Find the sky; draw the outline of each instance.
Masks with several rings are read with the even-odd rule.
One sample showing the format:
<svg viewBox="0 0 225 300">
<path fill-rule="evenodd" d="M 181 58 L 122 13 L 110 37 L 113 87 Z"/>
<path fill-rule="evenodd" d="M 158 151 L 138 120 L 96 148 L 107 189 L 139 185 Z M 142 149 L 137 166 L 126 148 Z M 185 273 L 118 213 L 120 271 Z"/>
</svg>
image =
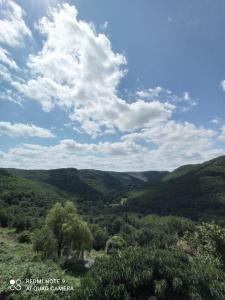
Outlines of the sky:
<svg viewBox="0 0 225 300">
<path fill-rule="evenodd" d="M 54 0 L 0 0 L 0 167 L 9 167 L 27 169 L 47 169 L 73 167 L 80 169 L 94 169 L 120 171 L 171 170 L 185 164 L 199 163 L 225 154 L 225 4 L 223 0 L 182 1 L 178 0 L 70 0 L 66 1 Z"/>
</svg>

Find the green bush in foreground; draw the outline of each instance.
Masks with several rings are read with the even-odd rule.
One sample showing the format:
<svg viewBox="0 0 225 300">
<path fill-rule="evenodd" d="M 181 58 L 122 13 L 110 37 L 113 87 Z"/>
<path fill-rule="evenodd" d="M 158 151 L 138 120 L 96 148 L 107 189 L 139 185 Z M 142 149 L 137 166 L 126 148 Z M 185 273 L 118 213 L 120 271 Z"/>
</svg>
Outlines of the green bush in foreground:
<svg viewBox="0 0 225 300">
<path fill-rule="evenodd" d="M 213 257 L 209 260 L 200 256 L 191 258 L 183 252 L 175 250 L 151 250 L 147 248 L 129 248 L 123 252 L 118 254 L 98 259 L 86 277 L 82 280 L 79 292 L 78 299 L 95 300 L 123 300 L 138 299 L 146 300 L 155 295 L 156 299 L 175 300 L 184 300 L 188 299 L 197 300 L 220 300 L 225 299 L 225 292 L 224 273 L 221 271 Z"/>
</svg>

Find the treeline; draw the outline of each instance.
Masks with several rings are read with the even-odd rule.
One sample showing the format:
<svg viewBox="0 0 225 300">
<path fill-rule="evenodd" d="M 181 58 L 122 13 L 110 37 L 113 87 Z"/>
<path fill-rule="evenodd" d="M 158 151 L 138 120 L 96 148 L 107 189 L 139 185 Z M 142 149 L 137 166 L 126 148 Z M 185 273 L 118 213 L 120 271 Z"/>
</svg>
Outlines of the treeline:
<svg viewBox="0 0 225 300">
<path fill-rule="evenodd" d="M 86 274 L 82 277 L 80 285 L 72 299 L 89 300 L 124 300 L 138 299 L 142 300 L 153 299 L 178 300 L 195 299 L 220 300 L 225 299 L 225 251 L 225 229 L 213 223 L 206 223 L 196 224 L 188 219 L 170 216 L 162 217 L 151 215 L 144 217 L 132 214 L 117 218 L 112 222 L 106 218 L 103 223 L 95 224 L 89 224 L 83 221 L 77 214 L 73 204 L 68 202 L 64 205 L 57 204 L 49 211 L 42 228 L 34 233 L 33 247 L 42 253 L 44 257 L 69 259 L 70 263 L 74 261 L 81 261 L 84 257 L 84 251 L 89 251 L 93 247 L 97 250 L 104 249 L 106 253 L 96 259 L 93 265 Z"/>
<path fill-rule="evenodd" d="M 142 215 L 127 213 L 122 216 L 116 217 L 112 215 L 90 218 L 91 222 L 84 221 L 78 213 L 73 203 L 69 202 L 61 203 L 57 202 L 48 212 L 41 225 L 35 229 L 22 231 L 18 236 L 20 243 L 31 243 L 34 250 L 40 257 L 42 262 L 52 260 L 67 272 L 79 274 L 81 280 L 80 285 L 76 286 L 74 292 L 63 297 L 60 299 L 87 300 L 146 300 L 150 299 L 161 300 L 184 300 L 193 299 L 221 300 L 225 299 L 225 229 L 213 223 L 196 223 L 188 219 L 173 216 L 161 217 L 154 215 L 148 215 L 144 217 Z M 87 260 L 88 252 L 93 250 L 100 251 L 96 258 L 82 274 L 80 268 Z"/>
</svg>

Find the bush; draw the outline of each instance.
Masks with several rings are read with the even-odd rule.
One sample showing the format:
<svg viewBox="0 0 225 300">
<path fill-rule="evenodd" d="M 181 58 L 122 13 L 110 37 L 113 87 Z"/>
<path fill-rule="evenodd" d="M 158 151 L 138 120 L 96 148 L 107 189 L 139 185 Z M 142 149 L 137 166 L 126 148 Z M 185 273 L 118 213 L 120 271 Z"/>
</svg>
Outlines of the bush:
<svg viewBox="0 0 225 300">
<path fill-rule="evenodd" d="M 120 250 L 121 250 L 126 247 L 126 242 L 121 236 L 117 235 L 116 235 L 112 237 L 107 241 L 106 246 L 106 253 L 109 254 L 115 253 L 119 251 Z"/>
<path fill-rule="evenodd" d="M 208 261 L 201 257 L 196 257 L 191 260 L 184 252 L 175 250 L 158 250 L 152 250 L 148 248 L 140 248 L 130 248 L 117 254 L 97 259 L 95 263 L 86 276 L 82 279 L 79 291 L 79 299 L 94 300 L 129 300 L 133 299 L 146 300 L 156 296 L 156 299 L 173 300 L 201 299 L 214 300 L 221 300 L 225 299 L 225 293 L 224 274 L 218 267 L 214 260 Z"/>
<path fill-rule="evenodd" d="M 29 231 L 24 231 L 18 235 L 18 241 L 21 243 L 27 243 L 31 242 L 31 236 Z"/>
<path fill-rule="evenodd" d="M 93 238 L 93 248 L 98 251 L 98 250 L 105 249 L 106 245 L 106 242 L 108 238 L 108 233 L 98 225 L 97 224 L 93 224 L 90 229 L 91 229 L 92 234 Z"/>
<path fill-rule="evenodd" d="M 43 226 L 40 230 L 36 230 L 33 235 L 33 247 L 35 251 L 39 251 L 41 252 L 43 257 L 46 258 L 54 258 L 56 255 L 56 240 L 55 240 L 53 232 L 47 227 L 49 226 Z"/>
<path fill-rule="evenodd" d="M 7 227 L 8 223 L 8 214 L 6 209 L 2 208 L 0 210 L 0 225 L 3 227 Z"/>
</svg>

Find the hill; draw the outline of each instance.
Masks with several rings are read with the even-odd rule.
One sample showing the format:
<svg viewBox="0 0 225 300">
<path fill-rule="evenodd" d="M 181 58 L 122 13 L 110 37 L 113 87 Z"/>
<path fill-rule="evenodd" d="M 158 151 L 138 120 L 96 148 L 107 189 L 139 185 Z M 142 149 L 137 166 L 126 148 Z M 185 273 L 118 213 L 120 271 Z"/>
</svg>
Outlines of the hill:
<svg viewBox="0 0 225 300">
<path fill-rule="evenodd" d="M 84 215 L 104 213 L 102 212 L 109 209 L 112 203 L 116 203 L 124 193 L 135 188 L 141 187 L 147 181 L 157 182 L 168 172 L 154 172 L 132 173 L 107 172 L 94 170 L 80 170 L 69 168 L 68 169 L 38 170 L 1 169 L 0 170 L 0 219 L 10 219 L 10 224 L 20 223 L 18 226 L 27 227 L 31 223 L 38 222 L 39 217 L 44 216 L 47 210 L 57 201 L 61 202 L 69 199 L 77 203 L 78 212 Z"/>
<path fill-rule="evenodd" d="M 42 183 L 35 182 L 29 179 L 24 178 L 16 176 L 10 173 L 6 170 L 0 169 L 0 224 L 5 223 L 9 223 L 8 225 L 14 226 L 21 230 L 32 225 L 32 223 L 39 222 L 41 217 L 43 217 L 48 209 L 57 201 L 61 202 L 68 199 L 68 195 L 56 188 L 52 186 Z"/>
<path fill-rule="evenodd" d="M 156 213 L 160 215 L 178 215 L 188 217 L 197 220 L 205 219 L 210 220 L 217 220 L 220 222 L 224 223 L 225 209 L 225 156 L 223 156 L 204 163 L 196 165 L 189 165 L 180 167 L 164 177 L 161 181 L 153 185 L 146 184 L 143 188 L 139 189 L 135 192 L 128 193 L 125 203 L 122 205 L 125 210 L 146 213 Z"/>
<path fill-rule="evenodd" d="M 16 208 L 20 211 L 28 215 L 44 215 L 45 210 L 57 201 L 64 201 L 69 198 L 76 202 L 80 214 L 87 215 L 94 214 L 96 215 L 110 213 L 111 215 L 129 211 L 137 213 L 148 214 L 171 215 L 188 217 L 194 220 L 216 220 L 221 223 L 225 223 L 224 219 L 225 213 L 225 155 L 201 164 L 183 166 L 171 172 L 110 172 L 94 170 L 78 170 L 73 168 L 48 170 L 34 170 L 0 169 L 0 201 L 1 207 L 10 207 L 10 209 Z"/>
<path fill-rule="evenodd" d="M 35 181 L 49 184 L 58 188 L 64 191 L 69 194 L 82 197 L 86 197 L 90 198 L 103 195 L 108 195 L 131 189 L 141 186 L 146 182 L 156 182 L 161 180 L 169 172 L 154 172 L 156 171 L 130 173 L 122 172 L 111 172 L 95 170 L 78 170 L 74 168 L 66 168 L 64 169 L 42 170 L 30 170 L 8 169 L 8 172 L 17 176 L 21 177 Z"/>
</svg>

